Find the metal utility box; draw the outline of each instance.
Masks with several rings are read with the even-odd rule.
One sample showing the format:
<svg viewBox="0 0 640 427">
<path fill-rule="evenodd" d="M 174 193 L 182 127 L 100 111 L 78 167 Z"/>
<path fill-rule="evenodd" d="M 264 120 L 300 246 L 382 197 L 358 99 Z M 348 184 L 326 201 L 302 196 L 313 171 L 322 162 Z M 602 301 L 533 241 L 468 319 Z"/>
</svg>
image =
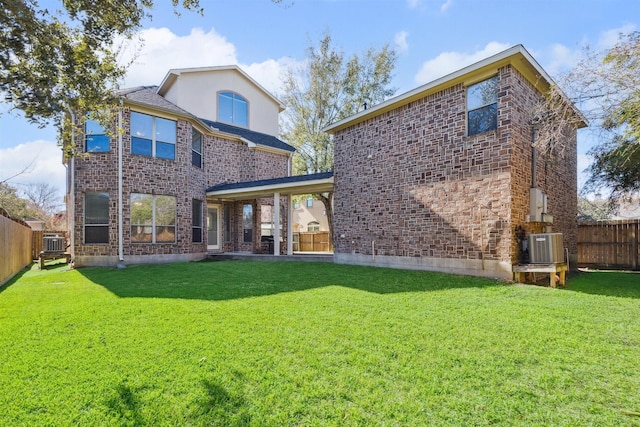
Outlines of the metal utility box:
<svg viewBox="0 0 640 427">
<path fill-rule="evenodd" d="M 562 233 L 544 233 L 542 234 L 530 234 L 528 239 L 529 243 L 530 263 L 535 264 L 543 264 L 564 263 L 564 251 Z"/>
</svg>

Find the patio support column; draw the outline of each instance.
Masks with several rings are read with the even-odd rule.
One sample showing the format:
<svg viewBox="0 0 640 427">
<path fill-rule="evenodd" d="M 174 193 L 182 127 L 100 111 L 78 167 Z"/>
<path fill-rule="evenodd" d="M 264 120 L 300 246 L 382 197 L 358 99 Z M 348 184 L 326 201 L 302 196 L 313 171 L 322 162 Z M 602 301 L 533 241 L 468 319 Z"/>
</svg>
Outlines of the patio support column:
<svg viewBox="0 0 640 427">
<path fill-rule="evenodd" d="M 280 193 L 275 191 L 274 196 L 273 221 L 274 221 L 274 256 L 280 256 Z"/>
<path fill-rule="evenodd" d="M 288 194 L 287 197 L 287 255 L 293 255 L 293 198 L 292 194 Z"/>
</svg>

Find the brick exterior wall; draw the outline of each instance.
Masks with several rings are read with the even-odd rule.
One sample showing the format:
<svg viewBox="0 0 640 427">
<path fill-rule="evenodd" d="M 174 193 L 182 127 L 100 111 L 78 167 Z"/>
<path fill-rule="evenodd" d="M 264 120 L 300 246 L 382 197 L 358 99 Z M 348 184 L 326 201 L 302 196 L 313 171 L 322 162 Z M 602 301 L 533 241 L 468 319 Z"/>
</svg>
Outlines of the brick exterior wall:
<svg viewBox="0 0 640 427">
<path fill-rule="evenodd" d="M 287 175 L 288 156 L 248 148 L 245 143 L 203 134 L 202 168 L 192 166 L 192 124 L 185 120 L 176 120 L 177 140 L 175 150 L 175 161 L 131 154 L 131 140 L 129 130 L 129 110 L 123 112 L 123 242 L 125 263 L 129 261 L 142 262 L 147 257 L 149 262 L 197 259 L 203 258 L 207 253 L 206 218 L 206 189 L 215 184 L 273 178 Z M 77 153 L 83 153 L 75 157 L 75 256 L 77 265 L 114 265 L 118 260 L 118 137 L 111 137 L 110 151 L 106 153 L 84 153 L 84 140 L 77 138 Z M 131 243 L 130 204 L 131 193 L 176 196 L 176 243 Z M 109 244 L 84 244 L 84 196 L 85 192 L 109 192 Z M 255 211 L 257 236 L 251 244 L 242 243 L 242 202 L 210 201 L 220 205 L 221 225 L 221 251 L 236 250 L 252 251 L 259 247 L 260 213 Z M 203 204 L 203 243 L 192 243 L 192 199 L 202 200 Z M 225 234 L 224 207 L 227 203 L 231 205 L 233 229 L 237 234 L 227 241 Z M 256 203 L 252 200 L 246 203 Z"/>
<path fill-rule="evenodd" d="M 529 212 L 529 191 L 532 179 L 532 148 L 531 111 L 541 95 L 517 70 L 508 67 L 502 74 L 505 102 L 509 102 L 511 121 L 513 126 L 511 138 L 513 150 L 511 173 L 511 193 L 513 198 L 512 211 L 512 234 L 517 237 L 520 228 L 524 229 L 525 233 L 562 232 L 564 244 L 573 260 L 571 264 L 576 265 L 577 257 L 577 131 L 567 131 L 566 151 L 555 155 L 539 152 L 536 168 L 537 181 L 536 186 L 548 196 L 548 212 L 554 216 L 554 224 L 526 222 L 525 217 Z M 514 264 L 520 261 L 522 255 L 518 239 L 514 238 L 512 242 L 512 260 Z"/>
<path fill-rule="evenodd" d="M 516 231 L 518 227 L 536 228 L 537 224 L 525 224 L 525 216 L 529 211 L 529 190 L 531 179 L 531 130 L 527 114 L 539 93 L 516 69 L 508 66 L 499 69 L 498 130 L 466 137 L 465 87 L 460 84 L 425 97 L 339 131 L 335 135 L 334 249 L 337 261 L 430 268 L 438 270 L 511 277 L 510 267 L 519 257 Z M 575 254 L 576 210 L 576 160 L 574 131 L 573 146 L 565 159 L 538 166 L 539 185 L 549 196 L 550 211 L 555 219 L 554 230 L 565 233 L 565 241 Z"/>
</svg>

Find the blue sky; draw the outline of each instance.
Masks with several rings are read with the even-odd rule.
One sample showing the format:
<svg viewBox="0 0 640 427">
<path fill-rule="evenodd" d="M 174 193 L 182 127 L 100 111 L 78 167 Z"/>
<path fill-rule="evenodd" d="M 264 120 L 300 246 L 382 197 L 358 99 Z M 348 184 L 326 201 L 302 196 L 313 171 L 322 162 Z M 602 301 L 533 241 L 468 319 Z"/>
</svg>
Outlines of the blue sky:
<svg viewBox="0 0 640 427">
<path fill-rule="evenodd" d="M 640 3 L 636 0 L 299 0 L 286 0 L 279 5 L 267 0 L 201 0 L 205 16 L 183 11 L 179 18 L 173 14 L 169 0 L 156 0 L 157 6 L 150 21 L 146 22 L 139 36 L 146 42 L 138 50 L 136 59 L 122 87 L 159 84 L 170 68 L 237 64 L 278 97 L 280 90 L 280 78 L 287 67 L 295 66 L 303 61 L 306 47 L 329 30 L 336 45 L 347 54 L 360 53 L 371 47 L 380 47 L 387 43 L 396 48 L 399 54 L 392 84 L 400 94 L 514 45 L 522 43 L 550 75 L 555 76 L 572 66 L 579 58 L 582 46 L 587 43 L 596 48 L 611 46 L 619 32 L 640 29 Z M 0 182 L 29 165 L 28 172 L 10 181 L 17 186 L 34 182 L 48 182 L 59 188 L 61 198 L 64 192 L 65 170 L 61 163 L 61 154 L 55 143 L 56 135 L 51 128 L 39 129 L 13 113 L 8 113 L 9 105 L 0 100 Z M 579 170 L 588 164 L 586 153 L 592 142 L 586 131 L 579 134 Z M 41 5 L 52 8 L 60 4 L 54 1 L 41 1 Z M 127 49 L 122 56 L 123 62 L 131 57 L 133 49 Z"/>
</svg>

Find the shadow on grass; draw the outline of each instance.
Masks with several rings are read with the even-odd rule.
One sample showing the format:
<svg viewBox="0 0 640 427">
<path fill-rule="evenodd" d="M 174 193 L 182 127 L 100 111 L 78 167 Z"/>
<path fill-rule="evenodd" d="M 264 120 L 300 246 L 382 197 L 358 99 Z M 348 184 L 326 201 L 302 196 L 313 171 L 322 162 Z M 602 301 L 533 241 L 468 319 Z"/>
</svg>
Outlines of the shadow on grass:
<svg viewBox="0 0 640 427">
<path fill-rule="evenodd" d="M 587 270 L 580 273 L 568 280 L 566 290 L 571 291 L 597 295 L 618 297 L 625 298 L 640 298 L 640 272 L 618 271 L 599 271 Z"/>
<path fill-rule="evenodd" d="M 32 269 L 35 263 L 31 263 L 33 264 L 30 264 L 19 272 L 4 284 L 0 286 L 0 294 L 5 291 L 11 286 L 18 281 L 27 273 Z"/>
<path fill-rule="evenodd" d="M 209 380 L 203 380 L 202 385 L 204 389 L 205 398 L 200 404 L 202 411 L 207 415 L 206 417 L 211 425 L 232 426 L 249 425 L 250 418 L 246 412 L 246 408 L 244 399 L 233 396 L 225 389 L 219 385 Z"/>
<path fill-rule="evenodd" d="M 133 389 L 125 381 L 120 382 L 115 389 L 115 395 L 107 401 L 107 407 L 113 412 L 117 414 L 120 421 L 133 425 L 144 425 L 144 421 L 140 413 L 140 401 Z"/>
<path fill-rule="evenodd" d="M 131 266 L 125 269 L 105 268 L 86 268 L 77 270 L 94 283 L 104 287 L 120 297 L 140 297 L 225 300 L 272 295 L 332 286 L 340 286 L 379 294 L 434 291 L 459 288 L 479 288 L 499 285 L 498 281 L 482 278 L 450 275 L 430 272 L 320 263 L 240 261 L 223 261 Z"/>
</svg>

